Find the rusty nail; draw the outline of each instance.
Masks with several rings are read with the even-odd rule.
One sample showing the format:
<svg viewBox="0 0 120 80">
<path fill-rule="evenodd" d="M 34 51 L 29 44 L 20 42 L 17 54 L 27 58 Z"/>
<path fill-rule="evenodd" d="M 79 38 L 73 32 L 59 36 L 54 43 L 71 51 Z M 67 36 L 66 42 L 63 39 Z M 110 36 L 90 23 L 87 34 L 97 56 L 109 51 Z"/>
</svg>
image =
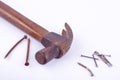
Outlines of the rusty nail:
<svg viewBox="0 0 120 80">
<path fill-rule="evenodd" d="M 85 57 L 86 58 L 98 60 L 98 58 L 94 58 L 89 56 L 83 55 L 81 55 L 81 57 Z"/>
<path fill-rule="evenodd" d="M 78 61 L 78 65 L 79 65 L 88 70 L 89 71 L 91 76 L 94 76 L 93 72 L 88 68 L 84 65 L 79 62 Z"/>
<path fill-rule="evenodd" d="M 25 39 L 27 39 L 27 35 L 23 35 L 25 36 L 17 42 L 8 52 L 5 56 L 4 58 L 8 58 L 7 57 L 11 52 L 19 43 Z"/>
<path fill-rule="evenodd" d="M 28 40 L 27 50 L 26 59 L 25 66 L 29 66 L 29 64 L 28 60 L 29 56 L 30 44 L 30 37 Z"/>
<path fill-rule="evenodd" d="M 93 57 L 93 59 L 96 67 L 98 67 L 97 63 L 95 59 L 94 54 L 92 55 Z"/>
</svg>

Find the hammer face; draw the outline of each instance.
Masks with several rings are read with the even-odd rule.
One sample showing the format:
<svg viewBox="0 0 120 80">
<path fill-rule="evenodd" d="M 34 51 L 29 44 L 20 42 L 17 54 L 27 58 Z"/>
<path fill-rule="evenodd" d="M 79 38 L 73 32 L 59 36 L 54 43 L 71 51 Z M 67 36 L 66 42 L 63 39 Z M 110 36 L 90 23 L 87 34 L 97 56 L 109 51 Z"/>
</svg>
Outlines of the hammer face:
<svg viewBox="0 0 120 80">
<path fill-rule="evenodd" d="M 38 62 L 38 63 L 43 64 L 45 64 L 54 58 L 59 55 L 59 48 L 57 46 L 53 45 L 50 46 L 45 48 L 41 50 L 36 53 L 35 57 Z"/>
</svg>

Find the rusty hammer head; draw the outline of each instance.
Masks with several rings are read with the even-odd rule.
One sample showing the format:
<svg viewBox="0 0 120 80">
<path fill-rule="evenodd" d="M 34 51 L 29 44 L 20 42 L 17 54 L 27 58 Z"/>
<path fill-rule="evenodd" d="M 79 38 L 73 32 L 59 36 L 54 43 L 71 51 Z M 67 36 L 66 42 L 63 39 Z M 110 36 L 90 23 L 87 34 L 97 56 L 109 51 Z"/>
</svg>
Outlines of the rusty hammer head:
<svg viewBox="0 0 120 80">
<path fill-rule="evenodd" d="M 73 39 L 73 35 L 72 31 L 70 27 L 66 22 L 65 25 L 66 30 L 65 31 L 63 28 L 62 35 L 57 34 L 53 32 L 51 32 L 47 34 L 42 38 L 41 42 L 45 47 L 45 48 L 37 52 L 35 56 L 36 60 L 41 64 L 45 64 L 54 58 L 59 58 L 63 56 L 69 49 L 71 45 Z"/>
</svg>

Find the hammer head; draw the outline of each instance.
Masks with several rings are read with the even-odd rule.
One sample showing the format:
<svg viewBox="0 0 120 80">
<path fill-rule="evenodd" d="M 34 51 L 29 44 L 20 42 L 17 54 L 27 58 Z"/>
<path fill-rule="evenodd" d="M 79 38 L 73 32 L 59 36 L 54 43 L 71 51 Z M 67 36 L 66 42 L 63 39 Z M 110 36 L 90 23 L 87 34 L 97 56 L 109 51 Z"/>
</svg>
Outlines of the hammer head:
<svg viewBox="0 0 120 80">
<path fill-rule="evenodd" d="M 66 30 L 63 29 L 62 34 L 62 35 L 57 34 L 53 32 L 50 32 L 43 37 L 41 41 L 41 42 L 45 47 L 45 48 L 37 52 L 35 56 L 36 60 L 41 64 L 45 64 L 54 58 L 59 58 L 63 56 L 69 49 L 71 45 L 73 39 L 73 35 L 72 31 L 70 27 L 66 22 L 65 25 Z"/>
</svg>

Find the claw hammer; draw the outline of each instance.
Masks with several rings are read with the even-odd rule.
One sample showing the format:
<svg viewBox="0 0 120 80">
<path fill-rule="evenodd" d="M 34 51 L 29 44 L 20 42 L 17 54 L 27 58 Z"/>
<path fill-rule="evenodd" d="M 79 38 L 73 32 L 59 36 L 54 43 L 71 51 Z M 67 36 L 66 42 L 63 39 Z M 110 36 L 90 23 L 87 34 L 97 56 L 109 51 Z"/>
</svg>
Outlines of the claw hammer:
<svg viewBox="0 0 120 80">
<path fill-rule="evenodd" d="M 71 45 L 73 38 L 73 33 L 70 27 L 66 22 L 65 24 L 65 28 L 67 28 L 62 30 L 62 35 L 57 34 L 53 32 L 50 32 L 41 26 L 32 21 L 21 14 L 6 4 L 1 1 L 0 2 L 0 16 L 8 21 L 14 25 L 18 28 L 25 32 L 36 39 L 37 40 L 42 43 L 42 44 L 45 48 L 37 52 L 36 51 L 35 58 L 36 59 L 38 63 L 43 64 L 45 64 L 50 61 L 54 58 L 59 58 L 63 56 L 69 49 Z"/>
</svg>

